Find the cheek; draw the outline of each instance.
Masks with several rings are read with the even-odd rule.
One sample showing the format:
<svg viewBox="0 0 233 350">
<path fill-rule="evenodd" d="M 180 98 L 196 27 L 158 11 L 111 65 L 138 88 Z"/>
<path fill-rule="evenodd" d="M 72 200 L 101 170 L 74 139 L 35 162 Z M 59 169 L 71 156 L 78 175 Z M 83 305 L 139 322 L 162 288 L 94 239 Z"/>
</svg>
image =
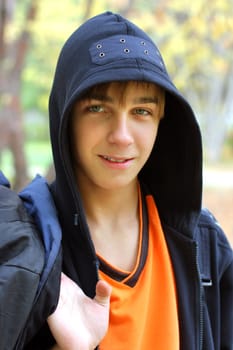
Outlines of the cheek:
<svg viewBox="0 0 233 350">
<path fill-rule="evenodd" d="M 72 134 L 71 144 L 72 146 L 72 153 L 73 159 L 77 162 L 79 161 L 80 155 L 81 154 L 82 154 L 84 150 L 83 151 L 83 146 L 85 137 L 79 130 L 77 126 L 76 125 L 74 129 L 73 127 Z"/>
<path fill-rule="evenodd" d="M 143 135 L 143 139 L 141 140 L 142 144 L 143 149 L 144 147 L 145 152 L 150 154 L 154 145 L 157 135 L 158 128 L 158 124 L 156 125 L 153 124 L 144 131 Z"/>
<path fill-rule="evenodd" d="M 78 161 L 89 158 L 100 138 L 98 128 L 94 128 L 94 127 L 89 125 L 87 126 L 80 123 L 81 124 L 77 125 L 73 132 L 72 137 L 72 141 L 73 147 L 72 149 L 73 153 L 73 157 Z"/>
</svg>

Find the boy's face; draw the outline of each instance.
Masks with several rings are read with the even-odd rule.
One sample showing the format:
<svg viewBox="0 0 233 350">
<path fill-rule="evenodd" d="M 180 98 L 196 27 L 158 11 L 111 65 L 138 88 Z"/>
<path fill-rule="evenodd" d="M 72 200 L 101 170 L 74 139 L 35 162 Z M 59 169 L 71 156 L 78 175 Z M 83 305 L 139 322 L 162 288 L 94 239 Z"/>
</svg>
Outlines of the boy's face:
<svg viewBox="0 0 233 350">
<path fill-rule="evenodd" d="M 74 167 L 76 178 L 80 187 L 85 186 L 85 188 L 92 190 L 96 188 L 110 190 L 118 189 L 129 185 L 137 181 L 137 176 L 143 166 L 149 157 L 155 141 L 163 107 L 163 94 L 160 88 L 152 84 L 140 82 L 128 82 L 122 91 L 122 83 L 112 83 L 105 89 L 98 87 L 76 103 L 73 110 L 71 126 L 72 140 L 72 150 L 74 162 Z"/>
</svg>

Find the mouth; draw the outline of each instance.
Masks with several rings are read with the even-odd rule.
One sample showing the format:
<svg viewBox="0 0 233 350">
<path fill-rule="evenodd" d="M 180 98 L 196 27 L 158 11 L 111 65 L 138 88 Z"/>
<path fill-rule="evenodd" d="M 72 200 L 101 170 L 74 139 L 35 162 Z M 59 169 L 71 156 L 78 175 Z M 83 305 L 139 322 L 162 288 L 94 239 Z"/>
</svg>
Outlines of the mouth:
<svg viewBox="0 0 233 350">
<path fill-rule="evenodd" d="M 127 158 L 115 157 L 103 155 L 101 156 L 100 157 L 109 162 L 114 163 L 125 163 L 133 159 L 134 158 Z"/>
</svg>

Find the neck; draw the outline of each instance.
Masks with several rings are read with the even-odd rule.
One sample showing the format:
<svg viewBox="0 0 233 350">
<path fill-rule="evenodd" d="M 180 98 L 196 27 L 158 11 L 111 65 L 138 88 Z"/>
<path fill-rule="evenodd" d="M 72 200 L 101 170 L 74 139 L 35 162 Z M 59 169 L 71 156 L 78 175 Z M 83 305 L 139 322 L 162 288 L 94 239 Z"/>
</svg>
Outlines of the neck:
<svg viewBox="0 0 233 350">
<path fill-rule="evenodd" d="M 136 180 L 135 182 L 129 185 L 125 188 L 122 188 L 113 190 L 97 189 L 89 191 L 85 191 L 85 189 L 81 189 L 81 194 L 86 215 L 89 224 L 89 221 L 94 222 L 99 224 L 104 223 L 106 224 L 107 221 L 112 221 L 116 222 L 122 218 L 127 218 L 137 215 L 138 203 L 138 184 Z"/>
<path fill-rule="evenodd" d="M 80 190 L 86 215 L 86 217 L 90 232 L 96 251 L 100 255 L 113 265 L 118 267 L 124 270 L 131 271 L 135 264 L 138 252 L 139 237 L 138 186 L 137 180 L 136 180 L 124 188 L 109 190 L 97 188 L 90 190 L 90 188 L 87 189 L 81 186 Z"/>
</svg>

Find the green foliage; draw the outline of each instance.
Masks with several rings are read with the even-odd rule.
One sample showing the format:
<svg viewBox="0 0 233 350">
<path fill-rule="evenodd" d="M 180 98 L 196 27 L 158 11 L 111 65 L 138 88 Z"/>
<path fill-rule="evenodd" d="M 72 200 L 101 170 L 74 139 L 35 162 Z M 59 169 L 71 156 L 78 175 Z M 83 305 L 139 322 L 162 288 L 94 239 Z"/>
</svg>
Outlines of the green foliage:
<svg viewBox="0 0 233 350">
<path fill-rule="evenodd" d="M 25 114 L 25 135 L 27 142 L 35 142 L 36 139 L 39 142 L 48 142 L 49 136 L 49 130 L 48 119 L 45 115 L 38 113 L 38 111 L 34 109 L 29 112 Z"/>
<path fill-rule="evenodd" d="M 227 140 L 226 145 L 231 155 L 232 158 L 233 154 L 233 127 L 229 132 L 227 138 Z"/>
<path fill-rule="evenodd" d="M 52 161 L 52 157 L 51 150 L 50 146 L 48 142 L 38 142 L 32 141 L 34 142 L 28 142 L 26 146 L 26 152 L 27 160 L 29 165 L 29 173 L 34 177 L 35 173 L 39 173 L 45 175 L 47 170 L 49 167 Z"/>
</svg>

